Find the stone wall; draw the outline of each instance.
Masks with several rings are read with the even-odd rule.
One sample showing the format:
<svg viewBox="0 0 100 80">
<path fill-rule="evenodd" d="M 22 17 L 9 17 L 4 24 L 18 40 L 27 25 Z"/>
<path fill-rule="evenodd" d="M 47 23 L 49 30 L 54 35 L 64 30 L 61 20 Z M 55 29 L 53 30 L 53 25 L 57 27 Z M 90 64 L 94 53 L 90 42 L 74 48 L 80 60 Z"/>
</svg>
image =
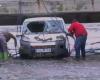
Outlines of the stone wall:
<svg viewBox="0 0 100 80">
<path fill-rule="evenodd" d="M 26 14 L 41 13 L 47 13 L 62 12 L 99 12 L 100 10 L 99 6 L 100 4 L 100 0 L 40 0 L 40 3 L 36 1 L 39 1 L 37 0 L 0 0 L 0 14 L 20 14 L 18 13 Z"/>
</svg>

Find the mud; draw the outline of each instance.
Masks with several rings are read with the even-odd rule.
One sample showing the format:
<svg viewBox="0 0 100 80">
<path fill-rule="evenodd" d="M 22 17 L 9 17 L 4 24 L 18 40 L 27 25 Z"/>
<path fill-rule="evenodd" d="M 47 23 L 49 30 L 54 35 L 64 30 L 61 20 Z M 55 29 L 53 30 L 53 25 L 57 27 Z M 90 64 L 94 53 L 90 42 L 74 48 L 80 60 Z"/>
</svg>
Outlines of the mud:
<svg viewBox="0 0 100 80">
<path fill-rule="evenodd" d="M 73 57 L 62 59 L 38 59 L 24 60 L 17 58 L 18 59 L 13 59 L 11 58 L 7 61 L 0 61 L 0 80 L 100 80 L 100 55 L 94 54 L 96 55 L 92 54 L 94 55 L 88 55 L 85 61 L 84 60 L 76 61 L 73 59 Z"/>
</svg>

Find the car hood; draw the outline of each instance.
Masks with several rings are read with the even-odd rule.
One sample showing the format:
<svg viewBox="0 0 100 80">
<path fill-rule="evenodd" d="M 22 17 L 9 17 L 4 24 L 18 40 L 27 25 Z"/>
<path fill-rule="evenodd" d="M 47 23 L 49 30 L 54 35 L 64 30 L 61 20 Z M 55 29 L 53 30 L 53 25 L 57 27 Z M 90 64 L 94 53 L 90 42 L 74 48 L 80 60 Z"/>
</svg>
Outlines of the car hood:
<svg viewBox="0 0 100 80">
<path fill-rule="evenodd" d="M 55 33 L 53 34 L 35 34 L 29 35 L 25 35 L 23 36 L 27 37 L 28 41 L 29 42 L 31 46 L 45 46 L 52 45 L 56 45 L 56 40 L 61 40 L 66 39 L 66 37 L 65 33 Z M 23 38 L 23 40 L 24 40 L 24 39 Z"/>
<path fill-rule="evenodd" d="M 32 42 L 48 42 L 55 41 L 59 39 L 65 38 L 67 36 L 63 33 L 57 33 L 53 34 L 35 34 L 29 35 L 25 35 L 25 37 L 29 38 L 29 41 Z"/>
</svg>

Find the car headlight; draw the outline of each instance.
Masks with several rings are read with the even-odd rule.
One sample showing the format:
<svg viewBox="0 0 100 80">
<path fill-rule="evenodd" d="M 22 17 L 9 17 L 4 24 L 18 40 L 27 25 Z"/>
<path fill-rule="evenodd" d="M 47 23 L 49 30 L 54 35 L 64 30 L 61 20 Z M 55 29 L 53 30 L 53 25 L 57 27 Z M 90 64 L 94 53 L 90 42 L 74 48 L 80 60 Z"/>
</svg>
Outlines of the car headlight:
<svg viewBox="0 0 100 80">
<path fill-rule="evenodd" d="M 22 36 L 22 40 L 28 42 L 29 42 L 30 39 L 28 37 L 24 36 L 23 38 Z"/>
<path fill-rule="evenodd" d="M 64 36 L 57 36 L 56 39 L 59 40 L 64 40 L 65 39 Z"/>
</svg>

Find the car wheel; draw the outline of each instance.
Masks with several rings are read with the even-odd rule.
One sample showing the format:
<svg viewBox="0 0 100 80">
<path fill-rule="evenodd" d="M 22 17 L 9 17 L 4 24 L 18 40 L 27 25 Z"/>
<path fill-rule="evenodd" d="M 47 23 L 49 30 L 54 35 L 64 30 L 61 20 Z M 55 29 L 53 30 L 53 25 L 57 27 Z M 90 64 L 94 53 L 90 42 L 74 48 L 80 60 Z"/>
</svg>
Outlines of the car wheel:
<svg viewBox="0 0 100 80">
<path fill-rule="evenodd" d="M 20 58 L 23 59 L 32 59 L 32 56 L 28 54 L 27 54 L 25 50 L 20 48 L 19 50 Z"/>
</svg>

